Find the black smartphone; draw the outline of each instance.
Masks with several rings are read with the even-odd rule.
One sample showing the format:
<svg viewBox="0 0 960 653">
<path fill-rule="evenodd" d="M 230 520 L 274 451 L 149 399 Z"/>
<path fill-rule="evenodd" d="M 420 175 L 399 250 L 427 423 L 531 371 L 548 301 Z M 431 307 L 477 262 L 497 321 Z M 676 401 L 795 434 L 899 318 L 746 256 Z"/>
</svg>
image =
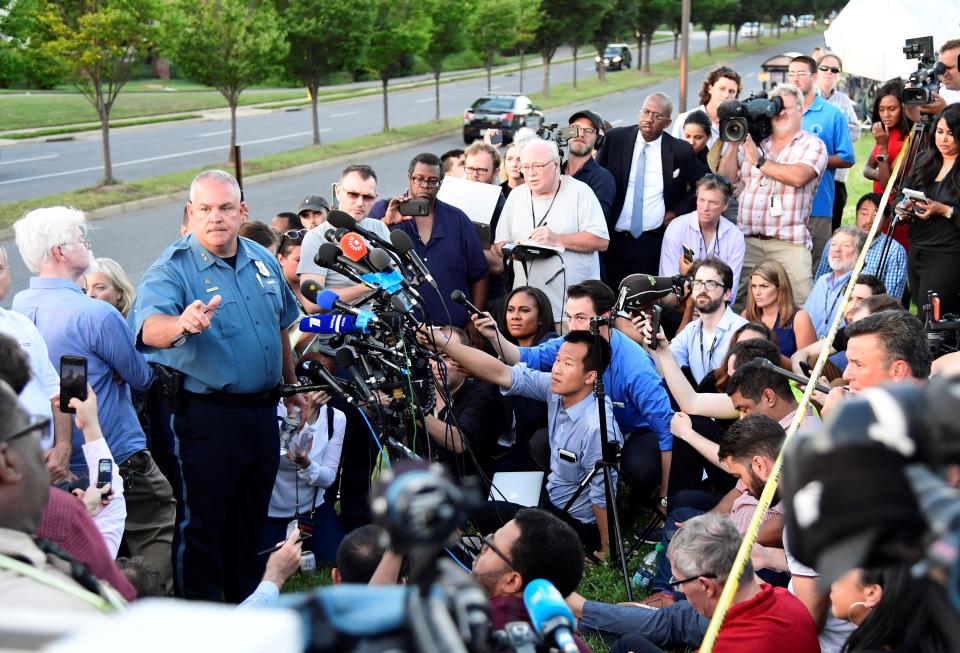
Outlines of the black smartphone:
<svg viewBox="0 0 960 653">
<path fill-rule="evenodd" d="M 694 259 L 694 253 L 692 249 L 685 244 L 682 244 L 683 255 L 682 255 L 684 260 L 688 263 L 693 263 Z"/>
<path fill-rule="evenodd" d="M 423 199 L 412 198 L 398 203 L 397 208 L 400 215 L 405 216 L 425 216 L 429 214 L 429 200 Z"/>
<path fill-rule="evenodd" d="M 107 458 L 101 458 L 98 463 L 98 471 L 96 487 L 99 489 L 112 482 L 112 473 L 113 463 L 111 459 Z M 111 490 L 108 494 L 108 496 L 113 494 L 112 487 Z"/>
<path fill-rule="evenodd" d="M 651 308 L 651 317 L 650 321 L 651 325 L 651 334 L 652 341 L 649 348 L 656 350 L 658 346 L 658 342 L 657 335 L 660 329 L 662 309 L 660 305 L 653 305 Z"/>
<path fill-rule="evenodd" d="M 83 401 L 87 400 L 87 358 L 79 356 L 62 356 L 60 360 L 60 410 L 64 413 L 75 413 L 76 411 L 68 405 L 71 399 L 76 397 Z"/>
<path fill-rule="evenodd" d="M 503 137 L 501 132 L 497 131 L 496 133 L 492 133 L 489 140 L 491 145 L 496 146 L 503 144 Z"/>
</svg>

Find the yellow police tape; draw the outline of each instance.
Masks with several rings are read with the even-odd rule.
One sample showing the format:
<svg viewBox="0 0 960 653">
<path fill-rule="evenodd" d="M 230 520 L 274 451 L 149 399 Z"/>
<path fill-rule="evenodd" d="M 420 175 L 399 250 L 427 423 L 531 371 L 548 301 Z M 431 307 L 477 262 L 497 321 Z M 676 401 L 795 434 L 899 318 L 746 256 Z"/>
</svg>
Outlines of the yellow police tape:
<svg viewBox="0 0 960 653">
<path fill-rule="evenodd" d="M 800 427 L 814 389 L 814 383 L 806 387 L 793 420 L 787 431 L 784 445 L 774 464 L 739 550 L 732 569 L 724 586 L 698 653 L 711 653 L 728 610 L 739 587 L 741 577 L 751 553 L 764 514 L 771 504 L 778 485 L 778 481 L 783 462 L 783 453 L 787 443 Z M 881 199 L 880 206 L 855 265 L 835 316 L 826 337 L 828 344 L 832 344 L 846 310 L 846 306 L 865 263 L 866 256 L 878 230 L 894 184 L 914 136 L 912 131 L 904 141 Z M 809 378 L 816 380 L 820 377 L 821 371 L 830 354 L 830 346 L 822 349 Z"/>
</svg>

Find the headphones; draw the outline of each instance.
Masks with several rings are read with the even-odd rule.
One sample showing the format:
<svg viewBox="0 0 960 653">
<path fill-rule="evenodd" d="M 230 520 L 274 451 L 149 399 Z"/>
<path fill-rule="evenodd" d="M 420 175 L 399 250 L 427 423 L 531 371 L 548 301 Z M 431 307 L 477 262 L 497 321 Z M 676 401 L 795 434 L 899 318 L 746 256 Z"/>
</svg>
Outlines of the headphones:
<svg viewBox="0 0 960 653">
<path fill-rule="evenodd" d="M 603 145 L 605 140 L 604 125 L 604 121 L 600 115 L 590 110 L 581 110 L 571 116 L 568 124 L 581 117 L 585 117 L 593 123 L 594 128 L 597 129 L 597 139 L 594 146 L 594 150 L 599 150 Z"/>
</svg>

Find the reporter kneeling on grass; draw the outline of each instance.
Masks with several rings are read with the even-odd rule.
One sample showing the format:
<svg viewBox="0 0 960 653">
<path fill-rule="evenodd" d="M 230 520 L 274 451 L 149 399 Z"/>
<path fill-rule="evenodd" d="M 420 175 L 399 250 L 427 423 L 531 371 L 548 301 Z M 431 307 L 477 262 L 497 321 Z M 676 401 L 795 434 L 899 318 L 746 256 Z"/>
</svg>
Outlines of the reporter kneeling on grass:
<svg viewBox="0 0 960 653">
<path fill-rule="evenodd" d="M 598 406 L 592 392 L 597 375 L 603 373 L 610 361 L 610 345 L 604 340 L 597 341 L 586 331 L 574 331 L 565 336 L 550 373 L 532 370 L 522 363 L 510 367 L 490 355 L 461 343 L 435 328 L 431 333 L 424 330 L 418 336 L 422 344 L 433 347 L 455 361 L 480 380 L 500 385 L 505 395 L 520 395 L 547 402 L 550 451 L 550 470 L 546 486 L 548 495 L 541 498 L 540 507 L 558 516 L 575 529 L 585 547 L 603 557 L 609 550 L 606 499 L 602 474 L 597 474 L 565 514 L 562 510 L 601 457 L 601 441 Z M 522 506 L 507 502 L 491 501 L 473 513 L 472 521 L 482 533 L 494 531 L 515 516 Z M 608 396 L 605 400 L 608 438 L 622 444 L 623 439 L 614 419 L 612 404 Z M 613 481 L 616 488 L 616 473 Z"/>
</svg>

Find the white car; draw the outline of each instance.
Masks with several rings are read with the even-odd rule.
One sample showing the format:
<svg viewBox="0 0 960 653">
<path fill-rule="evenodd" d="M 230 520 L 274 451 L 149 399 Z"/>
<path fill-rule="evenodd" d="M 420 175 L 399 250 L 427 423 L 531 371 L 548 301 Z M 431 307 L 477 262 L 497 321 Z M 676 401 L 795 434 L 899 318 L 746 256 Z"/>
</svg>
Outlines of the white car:
<svg viewBox="0 0 960 653">
<path fill-rule="evenodd" d="M 739 35 L 740 38 L 757 38 L 760 34 L 760 22 L 749 22 L 742 25 Z"/>
</svg>

